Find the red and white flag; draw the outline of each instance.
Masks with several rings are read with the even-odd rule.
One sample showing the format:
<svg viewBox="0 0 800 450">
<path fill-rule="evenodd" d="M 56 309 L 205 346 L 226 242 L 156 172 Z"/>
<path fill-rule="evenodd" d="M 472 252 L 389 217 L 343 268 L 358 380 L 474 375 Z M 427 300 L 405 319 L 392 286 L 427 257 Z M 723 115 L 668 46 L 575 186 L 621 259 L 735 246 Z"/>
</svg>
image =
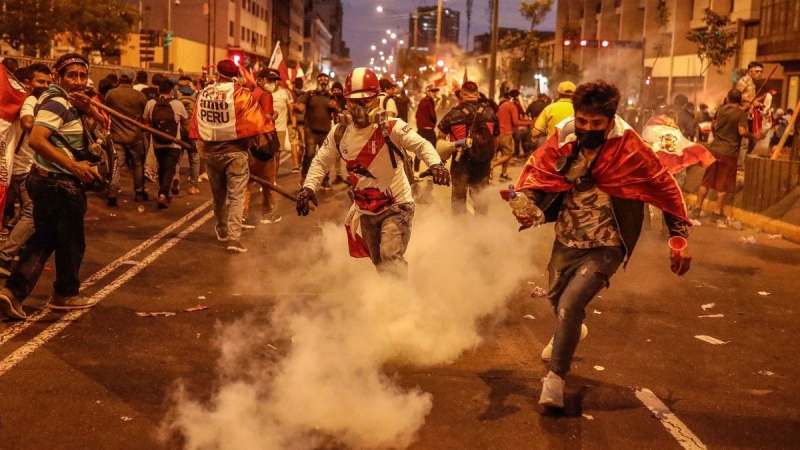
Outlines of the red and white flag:
<svg viewBox="0 0 800 450">
<path fill-rule="evenodd" d="M 306 75 L 303 70 L 299 62 L 296 63 L 295 73 L 293 78 L 292 81 L 297 78 L 298 78 L 302 79 L 305 84 L 306 79 Z M 313 65 L 310 69 L 309 76 L 313 68 Z"/>
<path fill-rule="evenodd" d="M 270 68 L 278 70 L 281 76 L 282 80 L 282 84 L 285 88 L 289 89 L 289 75 L 286 63 L 283 57 L 282 51 L 280 47 L 280 40 L 276 44 L 274 51 L 270 60 L 269 66 Z"/>
<path fill-rule="evenodd" d="M 642 132 L 642 138 L 651 145 L 662 163 L 668 169 L 670 173 L 675 174 L 692 165 L 699 163 L 704 167 L 711 165 L 716 160 L 713 156 L 703 145 L 690 141 L 683 136 L 674 120 L 666 115 L 660 115 L 652 118 L 647 122 Z"/>
<path fill-rule="evenodd" d="M 16 125 L 19 112 L 28 94 L 20 83 L 8 75 L 6 67 L 0 64 L 0 210 L 4 207 L 11 176 L 15 149 L 21 136 L 21 128 Z"/>
</svg>

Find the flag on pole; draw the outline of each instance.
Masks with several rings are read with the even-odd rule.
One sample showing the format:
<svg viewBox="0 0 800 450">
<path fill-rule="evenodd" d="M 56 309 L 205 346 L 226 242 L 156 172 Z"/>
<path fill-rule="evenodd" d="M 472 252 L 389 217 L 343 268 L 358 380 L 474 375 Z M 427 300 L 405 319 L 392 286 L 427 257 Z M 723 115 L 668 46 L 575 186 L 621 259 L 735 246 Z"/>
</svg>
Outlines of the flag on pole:
<svg viewBox="0 0 800 450">
<path fill-rule="evenodd" d="M 276 44 L 274 51 L 270 60 L 269 67 L 278 70 L 281 76 L 282 80 L 282 84 L 285 88 L 289 89 L 289 75 L 286 63 L 283 57 L 282 51 L 280 47 L 280 40 Z"/>
<path fill-rule="evenodd" d="M 465 65 L 464 73 L 463 77 L 462 84 L 470 80 L 468 80 L 467 68 Z"/>
<path fill-rule="evenodd" d="M 296 65 L 295 74 L 295 78 L 299 78 L 303 80 L 304 84 L 307 76 L 304 72 L 299 62 L 297 62 Z M 310 66 L 308 75 L 310 76 L 313 69 L 313 65 L 311 66 Z"/>
<path fill-rule="evenodd" d="M 21 128 L 15 124 L 20 110 L 28 94 L 20 83 L 8 75 L 6 67 L 0 64 L 0 209 L 4 208 L 12 171 L 12 166 L 15 150 L 18 142 L 21 137 Z"/>
</svg>

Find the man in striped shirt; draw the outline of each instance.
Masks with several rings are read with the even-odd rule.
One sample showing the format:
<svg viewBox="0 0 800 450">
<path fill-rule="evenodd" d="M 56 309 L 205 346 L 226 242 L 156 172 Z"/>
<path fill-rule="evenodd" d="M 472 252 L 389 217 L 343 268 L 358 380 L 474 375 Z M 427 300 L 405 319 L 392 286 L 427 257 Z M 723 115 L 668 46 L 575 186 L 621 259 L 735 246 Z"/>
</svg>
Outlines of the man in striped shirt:
<svg viewBox="0 0 800 450">
<path fill-rule="evenodd" d="M 75 160 L 87 144 L 84 138 L 81 114 L 100 122 L 104 119 L 92 106 L 84 91 L 88 78 L 88 61 L 79 54 L 71 53 L 58 58 L 54 67 L 54 84 L 42 94 L 35 108 L 35 122 L 29 138 L 29 145 L 35 151 L 34 166 L 28 179 L 28 189 L 34 204 L 33 214 L 35 231 L 13 268 L 4 288 L 0 292 L 0 313 L 7 318 L 23 320 L 27 317 L 21 303 L 33 290 L 49 257 L 56 251 L 56 278 L 48 306 L 53 309 L 66 310 L 92 307 L 96 303 L 95 299 L 82 296 L 79 291 L 80 285 L 79 272 L 85 250 L 84 217 L 87 207 L 84 184 L 101 177 L 89 162 Z"/>
</svg>

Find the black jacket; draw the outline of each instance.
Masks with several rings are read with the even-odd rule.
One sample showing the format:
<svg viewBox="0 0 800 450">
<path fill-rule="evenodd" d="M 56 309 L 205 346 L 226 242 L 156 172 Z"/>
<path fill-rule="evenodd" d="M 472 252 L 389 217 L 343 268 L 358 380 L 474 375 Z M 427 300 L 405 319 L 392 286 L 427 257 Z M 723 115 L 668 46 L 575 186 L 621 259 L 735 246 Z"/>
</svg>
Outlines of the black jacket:
<svg viewBox="0 0 800 450">
<path fill-rule="evenodd" d="M 625 265 L 626 265 L 640 236 L 644 219 L 645 205 L 642 201 L 610 196 L 614 217 L 620 232 L 625 249 Z M 545 222 L 555 222 L 560 212 L 564 196 L 567 192 L 553 193 L 530 190 L 523 190 L 542 210 L 545 215 Z M 680 236 L 688 239 L 688 225 L 681 219 L 671 214 L 663 212 L 670 236 Z"/>
</svg>

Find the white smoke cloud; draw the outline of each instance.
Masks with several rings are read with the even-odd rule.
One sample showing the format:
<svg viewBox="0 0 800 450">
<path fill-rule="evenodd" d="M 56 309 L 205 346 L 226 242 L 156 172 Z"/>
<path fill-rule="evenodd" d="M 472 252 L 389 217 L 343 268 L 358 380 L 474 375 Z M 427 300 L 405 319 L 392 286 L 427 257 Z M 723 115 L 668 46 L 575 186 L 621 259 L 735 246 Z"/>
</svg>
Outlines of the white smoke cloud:
<svg viewBox="0 0 800 450">
<path fill-rule="evenodd" d="M 178 389 L 165 429 L 182 435 L 187 449 L 305 449 L 327 444 L 345 445 L 349 448 L 405 448 L 413 443 L 436 399 L 418 387 L 410 389 L 399 387 L 386 365 L 422 367 L 453 363 L 464 351 L 474 348 L 483 341 L 476 327 L 478 319 L 502 314 L 505 303 L 533 270 L 529 263 L 536 238 L 551 242 L 551 235 L 533 232 L 518 233 L 516 222 L 493 188 L 484 194 L 496 197 L 490 217 L 452 217 L 438 205 L 418 205 L 408 252 L 409 277 L 405 281 L 377 274 L 368 259 L 353 259 L 348 256 L 344 228 L 337 224 L 323 224 L 320 236 L 301 247 L 276 255 L 265 255 L 264 267 L 277 268 L 267 279 L 238 279 L 237 290 L 280 294 L 267 320 L 257 315 L 218 327 L 219 365 L 219 387 L 205 403 Z M 313 216 L 305 219 L 312 227 Z"/>
</svg>

